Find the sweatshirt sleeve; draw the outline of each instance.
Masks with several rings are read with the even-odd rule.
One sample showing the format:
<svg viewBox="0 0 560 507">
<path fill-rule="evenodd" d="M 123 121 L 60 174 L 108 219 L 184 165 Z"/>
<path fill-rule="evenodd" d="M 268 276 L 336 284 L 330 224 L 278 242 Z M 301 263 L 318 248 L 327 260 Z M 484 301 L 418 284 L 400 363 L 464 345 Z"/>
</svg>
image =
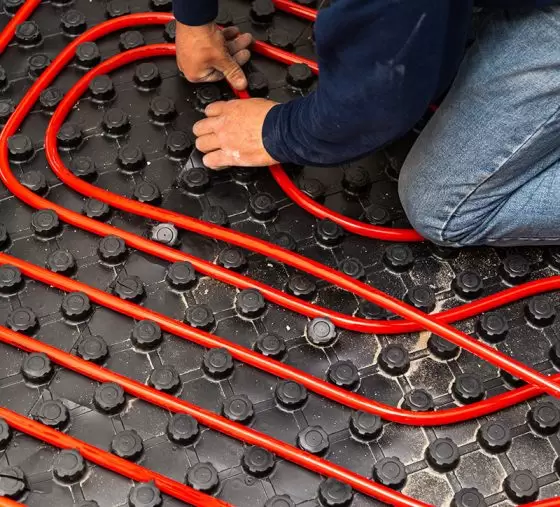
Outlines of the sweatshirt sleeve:
<svg viewBox="0 0 560 507">
<path fill-rule="evenodd" d="M 193 26 L 198 26 L 210 23 L 218 16 L 218 0 L 173 0 L 173 10 L 176 20 L 183 24 Z"/>
<path fill-rule="evenodd" d="M 446 2 L 430 0 L 338 0 L 330 7 L 319 12 L 315 27 L 315 38 L 320 70 L 320 80 L 316 91 L 307 96 L 273 107 L 266 117 L 263 127 L 263 141 L 266 149 L 276 160 L 304 165 L 333 165 L 357 158 L 404 134 L 416 123 L 438 91 L 449 14 Z"/>
</svg>

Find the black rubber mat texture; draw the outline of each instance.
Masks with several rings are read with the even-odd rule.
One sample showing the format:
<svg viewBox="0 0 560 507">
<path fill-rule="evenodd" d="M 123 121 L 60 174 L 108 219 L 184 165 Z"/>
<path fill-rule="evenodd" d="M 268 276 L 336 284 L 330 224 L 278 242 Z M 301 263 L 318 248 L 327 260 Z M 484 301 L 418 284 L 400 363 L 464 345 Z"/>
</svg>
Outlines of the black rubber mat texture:
<svg viewBox="0 0 560 507">
<path fill-rule="evenodd" d="M 107 368 L 146 383 L 154 367 L 173 366 L 181 378 L 179 397 L 218 412 L 233 395 L 246 395 L 254 406 L 253 428 L 295 445 L 299 431 L 317 425 L 325 431 L 330 442 L 325 458 L 371 478 L 374 465 L 385 457 L 397 457 L 404 465 L 407 478 L 402 492 L 438 506 L 449 505 L 457 491 L 475 487 L 491 506 L 512 505 L 504 489 L 504 480 L 515 471 L 530 470 L 538 479 L 540 499 L 560 494 L 560 487 L 554 465 L 560 445 L 556 432 L 544 436 L 529 425 L 529 409 L 546 400 L 541 398 L 479 420 L 448 427 L 416 428 L 384 423 L 382 434 L 368 443 L 356 439 L 350 431 L 351 411 L 310 393 L 303 407 L 290 412 L 280 408 L 274 393 L 278 379 L 237 362 L 230 377 L 216 383 L 201 370 L 203 348 L 167 334 L 159 348 L 148 353 L 135 349 L 130 338 L 134 321 L 98 306 L 86 322 L 74 325 L 64 319 L 60 309 L 63 293 L 27 278 L 18 293 L 0 298 L 0 324 L 4 324 L 14 308 L 30 307 L 40 322 L 35 338 L 74 353 L 85 336 L 100 335 L 108 345 Z M 549 262 L 553 249 L 467 249 L 453 253 L 422 244 L 411 245 L 412 263 L 402 272 L 391 271 L 383 259 L 389 244 L 345 234 L 340 244 L 328 248 L 320 246 L 314 236 L 316 220 L 288 200 L 265 170 L 209 173 L 210 187 L 200 195 L 188 194 L 177 182 L 186 161 L 171 161 L 165 149 L 166 138 L 174 129 L 188 133 L 201 114 L 195 110 L 198 87 L 179 77 L 173 58 L 154 59 L 163 80 L 155 91 L 139 91 L 134 81 L 135 64 L 118 70 L 111 76 L 118 95 L 110 105 L 97 105 L 88 97 L 81 100 L 68 119 L 80 126 L 86 138 L 79 149 L 62 153 L 68 165 L 79 156 L 91 157 L 98 172 L 94 184 L 129 197 L 140 181 L 152 182 L 161 190 L 162 206 L 197 218 L 217 206 L 225 212 L 230 228 L 269 240 L 278 232 L 288 232 L 297 243 L 297 252 L 334 267 L 350 257 L 362 263 L 367 282 L 401 299 L 415 287 L 428 288 L 422 294 L 429 299 L 433 293 L 437 311 L 465 303 L 453 282 L 464 271 L 475 272 L 482 280 L 484 295 L 506 288 L 503 263 L 520 254 L 529 265 L 529 280 L 557 274 Z M 173 291 L 166 280 L 168 263 L 132 250 L 123 263 L 113 268 L 101 263 L 97 252 L 98 237 L 65 225 L 58 237 L 45 241 L 34 234 L 30 224 L 32 211 L 1 186 L 0 219 L 11 237 L 6 252 L 44 267 L 51 252 L 62 249 L 71 253 L 77 262 L 76 279 L 110 292 L 124 276 L 139 276 L 145 287 L 144 306 L 181 320 L 194 304 L 207 304 L 215 315 L 215 334 L 251 348 L 260 334 L 276 333 L 289 349 L 283 361 L 325 379 L 331 364 L 347 360 L 359 371 L 358 393 L 397 406 L 412 389 L 425 389 L 438 409 L 458 404 L 453 388 L 457 378 L 467 373 L 482 383 L 485 397 L 511 388 L 497 369 L 462 351 L 445 360 L 433 354 L 439 342 L 427 332 L 398 336 L 374 336 L 339 330 L 337 343 L 324 349 L 311 346 L 303 336 L 307 319 L 269 303 L 263 315 L 251 321 L 240 317 L 235 308 L 236 289 L 202 276 L 194 288 L 181 292 Z M 204 427 L 195 442 L 184 446 L 171 442 L 165 431 L 171 414 L 138 400 L 128 399 L 124 408 L 114 416 L 100 412 L 92 402 L 97 383 L 57 367 L 50 382 L 37 386 L 27 383 L 20 370 L 27 354 L 0 343 L 0 405 L 36 418 L 43 402 L 58 399 L 69 409 L 68 433 L 107 450 L 115 433 L 133 428 L 144 442 L 140 464 L 183 482 L 190 467 L 200 462 L 210 462 L 220 476 L 217 496 L 237 506 L 261 507 L 273 495 L 288 495 L 299 507 L 319 506 L 320 476 L 278 459 L 272 472 L 264 478 L 254 477 L 241 466 L 245 445 Z M 289 174 L 331 208 L 356 218 L 388 213 L 387 225 L 407 226 L 395 191 L 399 167 L 416 134 L 410 135 L 365 160 L 337 168 L 292 168 Z M 103 507 L 127 505 L 131 481 L 90 464 L 84 477 L 68 486 L 53 477 L 53 464 L 58 450 L 18 433 L 0 454 L 0 468 L 17 465 L 24 473 L 30 489 L 23 499 L 27 505 L 67 507 L 88 499 Z M 72 8 L 82 12 L 89 27 L 106 19 L 106 4 L 100 0 L 77 0 L 62 6 L 44 1 L 30 19 L 38 25 L 43 39 L 39 46 L 26 48 L 14 42 L 0 59 L 10 84 L 1 94 L 1 102 L 16 104 L 29 86 L 28 59 L 37 53 L 53 57 L 71 40 L 61 32 L 61 17 Z M 524 301 L 496 311 L 508 322 L 509 332 L 496 347 L 543 372 L 553 372 L 549 351 L 558 341 L 558 322 L 539 328 L 527 322 Z M 314 56 L 310 24 L 277 11 L 272 26 L 258 26 L 249 20 L 249 3 L 244 0 L 224 0 L 220 19 L 233 21 L 262 39 L 289 42 L 299 55 Z M 36 155 L 29 162 L 12 166 L 19 178 L 37 170 L 48 181 L 48 199 L 81 213 L 86 200 L 60 183 L 48 168 L 41 143 L 50 116 L 38 103 L 21 130 L 32 139 Z M 132 128 L 125 142 L 142 146 L 148 164 L 131 176 L 117 169 L 116 154 L 123 141 L 108 140 L 102 133 L 101 118 L 107 107 L 120 107 L 130 115 Z M 249 252 L 246 274 L 283 290 L 295 270 Z M 265 73 L 272 98 L 281 102 L 304 92 L 286 86 L 286 67 L 255 56 L 248 69 Z M 314 302 L 350 314 L 358 313 L 360 300 L 319 280 Z M 512 439 L 508 447 L 492 454 L 483 449 L 477 437 L 479 427 L 491 420 L 510 428 Z M 430 442 L 446 437 L 455 443 L 461 458 L 451 471 L 443 471 L 425 457 Z M 225 245 L 182 230 L 178 248 L 213 262 Z M 172 99 L 179 115 L 171 123 L 156 126 L 149 117 L 149 102 L 157 94 Z M 263 191 L 272 195 L 280 211 L 271 221 L 256 221 L 248 210 L 250 198 Z M 112 209 L 109 223 L 141 235 L 150 235 L 154 223 Z M 409 355 L 410 365 L 404 375 L 390 375 L 384 358 L 390 344 L 400 344 Z M 64 92 L 85 72 L 73 63 L 53 83 Z M 344 189 L 342 180 L 366 173 L 370 183 L 357 196 Z M 98 41 L 103 59 L 119 51 L 119 33 Z M 163 41 L 164 26 L 140 29 L 147 43 Z M 357 507 L 381 504 L 356 493 L 350 504 Z M 460 329 L 475 336 L 478 317 L 457 324 Z M 136 0 L 128 5 L 133 13 L 151 9 L 149 0 Z M 222 98 L 232 97 L 226 86 L 218 86 Z M 545 297 L 557 308 L 558 295 L 550 294 Z M 176 500 L 164 498 L 164 506 L 180 505 Z M 0 22 L 3 26 L 10 18 L 2 13 Z"/>
</svg>

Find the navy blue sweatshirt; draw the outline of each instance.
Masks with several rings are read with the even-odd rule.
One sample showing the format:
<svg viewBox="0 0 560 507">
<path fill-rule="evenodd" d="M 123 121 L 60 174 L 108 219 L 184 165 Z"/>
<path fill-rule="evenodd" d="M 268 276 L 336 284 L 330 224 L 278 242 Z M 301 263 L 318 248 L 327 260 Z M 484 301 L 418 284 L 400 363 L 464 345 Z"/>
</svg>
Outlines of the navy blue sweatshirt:
<svg viewBox="0 0 560 507">
<path fill-rule="evenodd" d="M 320 78 L 317 90 L 308 95 L 274 107 L 267 115 L 263 128 L 263 142 L 270 155 L 281 162 L 291 162 L 304 165 L 332 165 L 360 157 L 405 134 L 419 120 L 431 101 L 437 99 L 451 83 L 463 56 L 471 19 L 473 4 L 484 7 L 541 7 L 559 1 L 552 0 L 333 0 L 332 5 L 320 11 L 315 26 L 316 48 L 320 70 Z M 174 0 L 174 16 L 183 24 L 200 25 L 211 21 L 217 16 L 218 0 Z"/>
</svg>

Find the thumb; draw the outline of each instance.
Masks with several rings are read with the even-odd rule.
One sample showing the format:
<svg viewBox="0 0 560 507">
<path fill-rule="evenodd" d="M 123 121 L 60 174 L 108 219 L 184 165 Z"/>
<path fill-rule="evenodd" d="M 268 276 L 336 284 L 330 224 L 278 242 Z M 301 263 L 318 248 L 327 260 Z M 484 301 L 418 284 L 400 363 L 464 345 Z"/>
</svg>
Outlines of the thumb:
<svg viewBox="0 0 560 507">
<path fill-rule="evenodd" d="M 238 90 L 244 90 L 248 85 L 246 77 L 240 65 L 228 54 L 216 64 L 215 68 L 221 72 L 232 87 Z"/>
</svg>

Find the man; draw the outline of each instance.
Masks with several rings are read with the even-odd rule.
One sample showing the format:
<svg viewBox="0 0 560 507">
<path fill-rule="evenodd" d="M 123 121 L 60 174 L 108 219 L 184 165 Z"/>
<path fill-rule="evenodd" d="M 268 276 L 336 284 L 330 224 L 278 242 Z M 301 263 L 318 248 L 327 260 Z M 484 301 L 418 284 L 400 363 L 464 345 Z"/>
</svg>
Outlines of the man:
<svg viewBox="0 0 560 507">
<path fill-rule="evenodd" d="M 213 170 L 230 166 L 264 166 L 278 161 L 327 166 L 358 158 L 403 135 L 417 122 L 432 101 L 440 99 L 449 88 L 442 105 L 417 140 L 402 169 L 398 188 L 402 204 L 413 227 L 430 241 L 451 246 L 488 244 L 493 245 L 560 244 L 560 13 L 559 0 L 477 0 L 477 6 L 482 7 L 474 44 L 464 54 L 472 16 L 474 0 L 334 0 L 331 7 L 321 10 L 314 29 L 320 72 L 318 91 L 282 105 L 262 99 L 214 103 L 205 110 L 208 117 L 194 125 L 198 149 L 205 153 L 204 163 Z M 241 66 L 249 59 L 250 36 L 231 28 L 220 34 L 212 22 L 217 13 L 217 0 L 175 0 L 178 65 L 191 82 L 209 82 L 225 77 L 238 90 L 247 86 Z"/>
</svg>

